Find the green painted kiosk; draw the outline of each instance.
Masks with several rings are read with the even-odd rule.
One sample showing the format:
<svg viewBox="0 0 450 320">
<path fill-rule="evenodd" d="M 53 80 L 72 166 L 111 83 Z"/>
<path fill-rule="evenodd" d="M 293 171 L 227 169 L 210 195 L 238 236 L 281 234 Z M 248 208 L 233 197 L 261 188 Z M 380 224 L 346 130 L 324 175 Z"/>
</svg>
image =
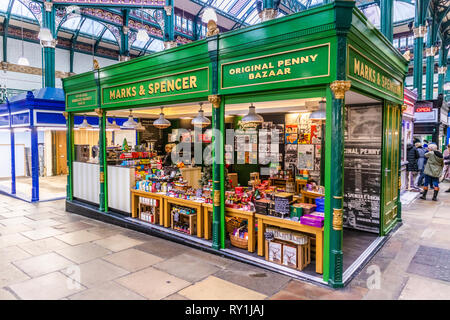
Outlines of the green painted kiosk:
<svg viewBox="0 0 450 320">
<path fill-rule="evenodd" d="M 63 79 L 66 101 L 68 160 L 69 170 L 66 207 L 69 211 L 159 236 L 298 278 L 338 287 L 346 285 L 388 238 L 391 231 L 401 222 L 400 175 L 401 118 L 405 77 L 408 62 L 350 1 L 336 1 L 313 9 L 225 33 L 213 33 L 204 39 L 171 49 Z M 176 227 L 182 213 L 173 214 L 179 206 L 189 206 L 189 200 L 171 197 L 166 190 L 134 190 L 139 174 L 134 154 L 124 149 L 118 158 L 110 158 L 126 138 L 129 146 L 140 145 L 146 138 L 147 148 L 143 157 L 151 160 L 153 150 L 171 142 L 180 129 L 189 129 L 191 118 L 197 115 L 199 102 L 205 116 L 212 120 L 210 126 L 206 120 L 204 127 L 212 132 L 212 166 L 210 202 L 192 201 L 188 227 Z M 301 219 L 270 214 L 248 206 L 244 211 L 230 205 L 228 182 L 245 186 L 253 179 L 275 181 L 281 171 L 286 176 L 292 168 L 296 174 L 289 177 L 298 182 L 293 201 L 314 203 L 318 193 L 323 195 L 323 226 L 305 226 Z M 265 176 L 254 155 L 262 146 L 261 133 L 253 133 L 262 128 L 281 130 L 280 152 L 283 156 L 280 166 L 265 166 L 278 172 L 275 177 L 272 172 Z M 99 129 L 94 137 L 98 143 L 98 156 L 94 162 L 83 156 L 82 146 L 74 138 L 74 114 L 99 116 Z M 243 217 L 247 222 L 247 250 L 230 245 L 228 237 L 230 217 Z M 303 234 L 309 235 L 308 245 L 291 246 L 279 244 L 267 235 L 268 231 L 286 233 L 293 237 Z M 133 130 L 134 126 L 120 129 L 106 119 L 128 116 L 139 120 L 142 131 Z M 158 216 L 143 222 L 141 203 L 147 193 L 151 205 L 158 207 Z M 249 111 L 260 115 L 250 129 L 242 116 Z M 197 171 L 189 165 L 184 168 L 186 176 L 205 171 L 207 167 L 202 164 Z M 236 144 L 224 138 L 228 129 L 235 129 Z M 284 254 L 298 256 L 292 266 L 284 261 Z M 318 120 L 311 115 L 322 109 L 326 115 Z M 159 117 L 161 126 L 151 125 Z M 248 146 L 242 150 L 239 140 Z M 310 189 L 315 184 L 323 188 Z"/>
</svg>

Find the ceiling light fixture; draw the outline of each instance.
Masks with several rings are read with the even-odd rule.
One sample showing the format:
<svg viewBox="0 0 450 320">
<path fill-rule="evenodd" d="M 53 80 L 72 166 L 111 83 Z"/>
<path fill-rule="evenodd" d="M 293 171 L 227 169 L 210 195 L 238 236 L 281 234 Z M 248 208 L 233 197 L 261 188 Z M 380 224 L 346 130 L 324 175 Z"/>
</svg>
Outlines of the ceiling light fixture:
<svg viewBox="0 0 450 320">
<path fill-rule="evenodd" d="M 84 118 L 82 122 L 78 127 L 78 129 L 92 129 L 92 125 L 91 125 L 87 122 L 86 115 L 84 115 Z"/>
<path fill-rule="evenodd" d="M 256 127 L 261 124 L 262 124 L 264 120 L 262 116 L 261 116 L 255 112 L 255 106 L 253 106 L 253 102 L 249 108 L 249 111 L 247 115 L 246 115 L 242 118 L 241 123 L 247 127 Z"/>
<path fill-rule="evenodd" d="M 326 102 L 323 98 L 319 103 L 319 105 L 318 110 L 312 112 L 310 115 L 309 119 L 312 120 L 326 120 Z"/>
<path fill-rule="evenodd" d="M 136 129 L 138 125 L 139 124 L 135 121 L 134 120 L 132 115 L 132 111 L 130 108 L 130 113 L 128 119 L 128 120 L 123 123 L 122 128 L 129 129 Z"/>
<path fill-rule="evenodd" d="M 170 127 L 171 125 L 170 121 L 166 119 L 165 118 L 163 111 L 163 107 L 161 107 L 161 112 L 159 118 L 153 122 L 153 125 L 158 128 L 160 129 L 164 129 Z"/>
<path fill-rule="evenodd" d="M 114 118 L 112 123 L 111 123 L 107 120 L 106 126 L 106 130 L 109 131 L 120 130 L 120 126 L 118 125 L 117 124 L 115 118 Z"/>
<path fill-rule="evenodd" d="M 191 122 L 191 124 L 195 127 L 199 127 L 204 128 L 210 125 L 211 123 L 211 122 L 208 118 L 204 116 L 204 112 L 202 109 L 202 107 L 203 103 L 199 103 L 200 107 L 199 113 L 198 114 Z"/>
<path fill-rule="evenodd" d="M 23 10 L 23 5 L 20 6 L 21 17 L 20 15 L 21 27 L 21 48 L 22 50 L 21 55 L 18 60 L 18 64 L 24 66 L 28 66 L 30 65 L 28 60 L 24 55 L 24 49 L 23 30 L 23 23 L 22 19 L 23 15 L 22 8 Z"/>
</svg>

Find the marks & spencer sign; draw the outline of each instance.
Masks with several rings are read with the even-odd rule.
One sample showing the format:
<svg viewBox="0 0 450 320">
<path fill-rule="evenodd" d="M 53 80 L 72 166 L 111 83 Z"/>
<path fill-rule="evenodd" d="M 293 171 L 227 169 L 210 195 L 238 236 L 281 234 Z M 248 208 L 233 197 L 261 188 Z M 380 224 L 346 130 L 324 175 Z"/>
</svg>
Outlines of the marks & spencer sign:
<svg viewBox="0 0 450 320">
<path fill-rule="evenodd" d="M 157 98 L 168 97 L 205 92 L 209 92 L 209 67 L 197 69 L 173 74 L 171 74 L 112 86 L 102 87 L 102 105 L 106 105 L 143 100 L 148 100 Z"/>
<path fill-rule="evenodd" d="M 236 61 L 221 64 L 221 89 L 227 89 L 252 86 L 258 85 L 308 79 L 330 76 L 330 43 L 324 44 L 267 55 Z"/>
<path fill-rule="evenodd" d="M 347 74 L 348 78 L 356 81 L 394 98 L 403 100 L 404 89 L 403 88 L 403 82 L 390 74 L 383 68 L 366 57 L 349 44 L 348 49 Z"/>
</svg>

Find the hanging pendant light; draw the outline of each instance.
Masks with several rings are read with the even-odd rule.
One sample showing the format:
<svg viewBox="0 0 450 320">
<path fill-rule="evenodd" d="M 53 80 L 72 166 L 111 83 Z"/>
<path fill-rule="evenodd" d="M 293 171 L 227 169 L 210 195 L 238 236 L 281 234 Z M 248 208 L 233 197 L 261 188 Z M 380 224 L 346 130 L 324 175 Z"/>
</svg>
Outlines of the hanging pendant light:
<svg viewBox="0 0 450 320">
<path fill-rule="evenodd" d="M 326 102 L 323 98 L 319 103 L 319 107 L 318 110 L 312 112 L 310 115 L 309 119 L 312 120 L 326 120 Z"/>
<path fill-rule="evenodd" d="M 241 119 L 241 123 L 246 127 L 255 127 L 263 123 L 264 120 L 262 116 L 261 116 L 255 112 L 255 106 L 253 106 L 253 102 L 249 108 L 249 111 L 247 115 L 246 115 Z"/>
<path fill-rule="evenodd" d="M 136 38 L 137 40 L 143 42 L 148 42 L 149 40 L 149 36 L 147 32 L 146 32 L 144 28 L 140 28 L 142 29 L 139 29 Z M 144 26 L 143 19 L 144 12 L 143 11 L 143 6 L 141 6 L 141 25 Z"/>
<path fill-rule="evenodd" d="M 21 48 L 22 50 L 20 58 L 18 60 L 18 65 L 27 66 L 29 66 L 30 65 L 28 60 L 24 55 L 24 48 L 23 31 L 23 23 L 22 19 L 23 15 L 22 11 L 23 5 L 20 6 L 21 10 L 21 31 Z"/>
<path fill-rule="evenodd" d="M 139 124 L 135 121 L 134 120 L 132 115 L 132 111 L 130 108 L 130 113 L 128 119 L 128 120 L 123 123 L 122 128 L 129 129 L 136 129 L 136 128 L 138 125 Z"/>
<path fill-rule="evenodd" d="M 159 118 L 153 122 L 153 125 L 158 128 L 160 129 L 164 129 L 170 127 L 171 125 L 170 121 L 166 119 L 165 119 L 163 111 L 163 107 L 161 107 L 161 112 Z"/>
<path fill-rule="evenodd" d="M 108 121 L 107 120 L 106 126 L 106 130 L 110 131 L 119 130 L 120 130 L 120 126 L 117 125 L 115 118 L 114 118 L 112 123 L 111 123 Z"/>
<path fill-rule="evenodd" d="M 208 118 L 204 116 L 204 112 L 202 109 L 202 107 L 203 103 L 200 103 L 200 109 L 198 114 L 191 122 L 191 124 L 195 127 L 199 127 L 204 128 L 210 125 L 211 123 L 211 122 Z"/>
<path fill-rule="evenodd" d="M 84 118 L 82 122 L 78 127 L 80 129 L 92 129 L 92 125 L 91 125 L 87 122 L 86 115 L 84 115 Z"/>
<path fill-rule="evenodd" d="M 145 125 L 144 127 L 139 119 L 136 129 L 138 131 L 144 131 L 146 130 Z"/>
</svg>

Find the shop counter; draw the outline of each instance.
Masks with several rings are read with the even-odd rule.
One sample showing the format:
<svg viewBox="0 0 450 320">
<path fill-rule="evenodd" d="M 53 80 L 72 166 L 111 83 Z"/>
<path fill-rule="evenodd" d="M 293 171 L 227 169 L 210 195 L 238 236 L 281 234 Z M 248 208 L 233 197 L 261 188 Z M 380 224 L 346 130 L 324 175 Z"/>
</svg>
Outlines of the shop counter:
<svg viewBox="0 0 450 320">
<path fill-rule="evenodd" d="M 158 200 L 160 204 L 160 216 L 159 223 L 160 225 L 164 225 L 164 221 L 163 217 L 165 216 L 165 208 L 164 203 L 165 205 L 164 197 L 165 199 L 165 194 L 163 193 L 156 193 L 141 191 L 142 190 L 131 189 L 131 213 L 133 218 L 138 218 L 139 213 L 138 209 L 139 203 L 139 197 L 141 197 L 153 199 Z"/>
<path fill-rule="evenodd" d="M 164 196 L 164 211 L 163 217 L 164 223 L 164 227 L 170 227 L 171 223 L 170 224 L 170 220 L 171 205 L 178 205 L 188 207 L 196 210 L 196 220 L 197 237 L 203 237 L 203 224 L 202 205 L 203 203 L 198 201 L 192 200 L 182 199 L 168 196 Z"/>
<path fill-rule="evenodd" d="M 266 225 L 275 226 L 287 229 L 301 232 L 315 235 L 316 241 L 316 273 L 323 274 L 323 228 L 319 228 L 306 225 L 303 225 L 298 222 L 286 219 L 266 215 L 254 214 L 258 222 L 258 256 L 265 256 L 265 243 L 264 234 Z"/>
<path fill-rule="evenodd" d="M 108 165 L 107 168 L 108 180 L 107 178 L 108 188 L 108 207 L 114 209 L 130 214 L 132 209 L 131 202 L 131 198 L 128 191 L 135 185 L 135 168 L 131 167 Z"/>
<path fill-rule="evenodd" d="M 255 235 L 255 213 L 253 212 L 230 208 L 226 207 L 225 210 L 225 215 L 231 217 L 235 217 L 247 220 L 248 222 L 248 252 L 255 252 L 256 243 L 254 235 Z M 204 203 L 203 206 L 203 212 L 204 234 L 204 238 L 209 240 L 211 237 L 211 230 L 212 222 L 210 218 L 213 210 L 213 205 Z"/>
<path fill-rule="evenodd" d="M 80 162 L 74 161 L 73 164 L 73 197 L 90 202 L 95 204 L 99 204 L 100 184 L 99 178 L 100 172 L 99 164 L 93 163 L 84 162 Z"/>
</svg>

